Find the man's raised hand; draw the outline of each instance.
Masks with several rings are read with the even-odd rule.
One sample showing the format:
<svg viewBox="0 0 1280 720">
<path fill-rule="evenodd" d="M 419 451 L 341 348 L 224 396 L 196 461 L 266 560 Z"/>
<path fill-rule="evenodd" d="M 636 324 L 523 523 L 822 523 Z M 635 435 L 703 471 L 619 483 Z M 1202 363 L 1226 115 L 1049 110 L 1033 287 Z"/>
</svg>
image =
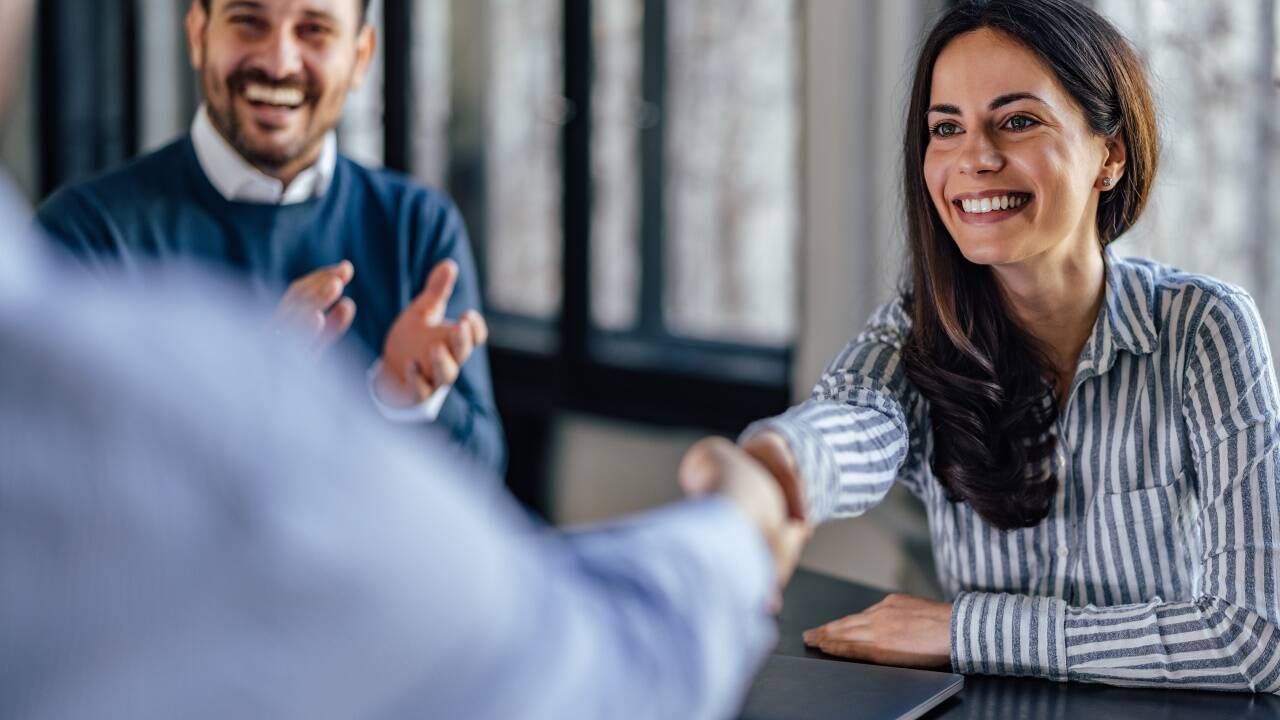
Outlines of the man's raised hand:
<svg viewBox="0 0 1280 720">
<path fill-rule="evenodd" d="M 344 260 L 335 264 L 318 269 L 292 282 L 276 309 L 274 317 L 277 326 L 289 326 L 301 331 L 312 344 L 316 352 L 322 352 L 346 334 L 353 322 L 356 310 L 355 302 L 342 296 L 343 290 L 351 281 L 354 275 L 354 266 L 348 261 Z"/>
<path fill-rule="evenodd" d="M 487 343 L 488 329 L 482 316 L 474 310 L 468 310 L 455 322 L 445 320 L 445 312 L 459 273 L 457 264 L 451 260 L 443 260 L 433 268 L 422 291 L 394 322 L 384 344 L 382 359 L 383 364 L 379 379 L 379 393 L 383 398 L 396 397 L 396 404 L 417 404 L 423 402 L 437 389 L 455 382 L 463 365 L 475 348 Z"/>
</svg>

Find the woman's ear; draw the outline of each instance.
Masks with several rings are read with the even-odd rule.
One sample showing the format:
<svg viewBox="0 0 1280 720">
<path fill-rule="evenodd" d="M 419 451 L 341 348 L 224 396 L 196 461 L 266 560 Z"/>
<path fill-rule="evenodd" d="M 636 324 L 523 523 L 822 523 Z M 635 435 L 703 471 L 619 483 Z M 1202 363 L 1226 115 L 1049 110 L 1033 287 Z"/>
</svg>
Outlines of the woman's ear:
<svg viewBox="0 0 1280 720">
<path fill-rule="evenodd" d="M 1108 191 L 1116 187 L 1124 173 L 1127 157 L 1127 146 L 1122 133 L 1118 133 L 1105 139 L 1105 146 L 1106 153 L 1095 186 L 1099 190 Z"/>
</svg>

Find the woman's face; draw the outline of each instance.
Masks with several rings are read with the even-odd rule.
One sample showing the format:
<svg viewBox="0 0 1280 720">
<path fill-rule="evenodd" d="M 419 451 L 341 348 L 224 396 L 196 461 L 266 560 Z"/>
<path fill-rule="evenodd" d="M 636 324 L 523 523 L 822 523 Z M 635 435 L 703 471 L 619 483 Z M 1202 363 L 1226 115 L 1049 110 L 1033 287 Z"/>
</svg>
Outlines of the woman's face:
<svg viewBox="0 0 1280 720">
<path fill-rule="evenodd" d="M 924 162 L 924 175 L 935 208 L 963 255 L 972 263 L 997 266 L 1019 263 L 1045 254 L 1074 253 L 1097 247 L 1096 216 L 1102 176 L 1112 176 L 1112 188 L 1118 180 L 1118 166 L 1107 166 L 1108 157 L 1123 156 L 1123 143 L 1096 136 L 1089 128 L 1081 110 L 1051 72 L 1033 52 L 1004 34 L 984 29 L 959 36 L 944 48 L 934 65 L 929 111 L 925 117 L 931 129 Z"/>
</svg>

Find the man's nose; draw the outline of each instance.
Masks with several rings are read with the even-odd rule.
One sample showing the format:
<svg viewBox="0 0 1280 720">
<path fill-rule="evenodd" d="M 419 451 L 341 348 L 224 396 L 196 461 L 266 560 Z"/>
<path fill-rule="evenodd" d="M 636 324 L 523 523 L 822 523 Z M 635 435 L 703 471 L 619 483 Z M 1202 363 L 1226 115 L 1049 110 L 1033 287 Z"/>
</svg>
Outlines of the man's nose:
<svg viewBox="0 0 1280 720">
<path fill-rule="evenodd" d="M 287 28 L 278 28 L 265 40 L 258 59 L 258 67 L 273 79 L 281 79 L 301 74 L 303 70 L 301 49 L 297 40 Z"/>
</svg>

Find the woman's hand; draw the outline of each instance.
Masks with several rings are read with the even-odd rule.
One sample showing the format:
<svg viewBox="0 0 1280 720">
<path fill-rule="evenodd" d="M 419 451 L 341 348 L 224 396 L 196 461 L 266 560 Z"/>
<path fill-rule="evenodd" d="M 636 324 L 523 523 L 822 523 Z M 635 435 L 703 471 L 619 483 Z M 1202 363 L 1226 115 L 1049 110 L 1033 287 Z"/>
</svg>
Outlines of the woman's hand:
<svg viewBox="0 0 1280 720">
<path fill-rule="evenodd" d="M 952 604 L 896 593 L 889 595 L 880 602 L 864 611 L 850 615 L 804 633 L 805 644 L 829 654 L 879 664 L 929 669 L 946 668 L 950 663 L 950 633 Z"/>
<path fill-rule="evenodd" d="M 788 518 L 783 494 L 766 468 L 742 449 L 722 438 L 706 438 L 692 446 L 683 458 L 679 471 L 679 481 L 685 493 L 693 497 L 716 493 L 721 494 L 740 508 L 760 531 L 773 555 L 777 572 L 777 587 L 779 591 L 789 580 L 804 545 L 811 534 L 806 525 Z M 779 594 L 772 600 L 776 610 L 780 608 L 781 599 Z"/>
<path fill-rule="evenodd" d="M 794 520 L 807 523 L 803 481 L 799 474 L 798 467 L 787 441 L 776 432 L 766 431 L 751 436 L 742 444 L 742 448 L 766 468 L 777 482 L 786 500 L 788 516 Z"/>
</svg>

